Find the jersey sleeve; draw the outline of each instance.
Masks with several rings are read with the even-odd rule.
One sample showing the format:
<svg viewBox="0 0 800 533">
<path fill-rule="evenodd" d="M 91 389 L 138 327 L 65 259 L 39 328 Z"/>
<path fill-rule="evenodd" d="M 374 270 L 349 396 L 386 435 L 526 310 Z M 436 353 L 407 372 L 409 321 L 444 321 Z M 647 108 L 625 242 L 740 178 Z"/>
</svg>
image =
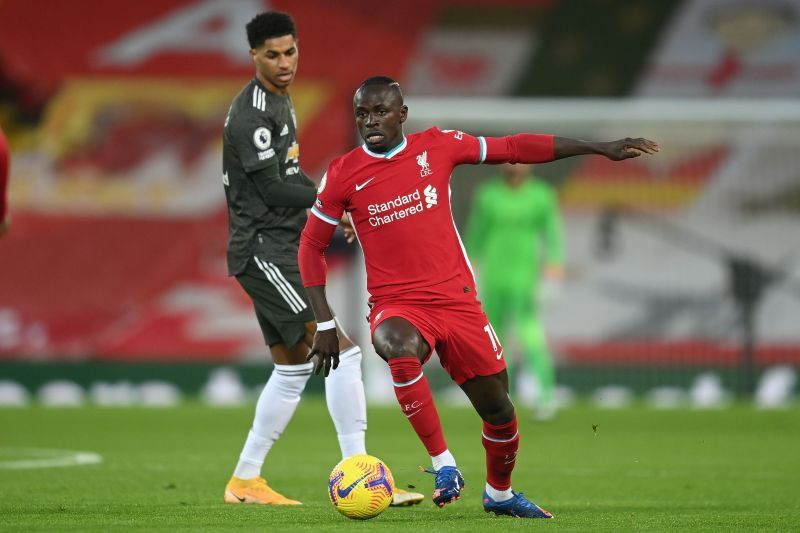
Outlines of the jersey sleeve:
<svg viewBox="0 0 800 533">
<path fill-rule="evenodd" d="M 554 136 L 549 134 L 538 134 L 523 133 L 502 137 L 493 137 L 479 138 L 483 149 L 481 158 L 481 162 L 492 164 L 505 163 L 518 163 L 535 164 L 553 161 L 555 157 L 554 148 Z"/>
<path fill-rule="evenodd" d="M 308 186 L 313 187 L 316 189 L 318 187 L 316 183 L 301 169 L 299 173 L 299 180 L 301 184 Z"/>
<path fill-rule="evenodd" d="M 336 227 L 314 216 L 309 216 L 302 231 L 298 251 L 298 265 L 304 287 L 326 285 L 327 262 L 326 264 L 325 253 Z"/>
<path fill-rule="evenodd" d="M 328 169 L 321 180 L 317 193 L 317 198 L 311 210 L 312 215 L 329 224 L 334 226 L 338 225 L 346 206 L 347 199 L 342 190 L 340 167 L 341 167 L 340 161 L 336 160 L 329 165 Z"/>
<path fill-rule="evenodd" d="M 302 280 L 305 287 L 325 285 L 326 279 L 327 265 L 325 259 L 325 252 L 344 211 L 346 199 L 343 193 L 339 177 L 340 162 L 335 160 L 329 166 L 320 183 L 318 190 L 318 195 L 301 235 L 298 253 L 298 264 Z"/>
<path fill-rule="evenodd" d="M 519 134 L 502 137 L 476 137 L 457 130 L 439 130 L 433 127 L 434 133 L 439 139 L 440 145 L 444 146 L 449 154 L 453 165 L 465 164 L 498 163 L 540 163 L 554 160 L 554 136 L 546 134 Z"/>
<path fill-rule="evenodd" d="M 484 161 L 486 153 L 486 147 L 485 142 L 482 137 L 475 137 L 458 130 L 438 130 L 438 128 L 432 128 L 434 135 L 438 138 L 440 145 L 444 147 L 449 155 L 453 165 L 466 164 L 477 164 Z"/>
<path fill-rule="evenodd" d="M 244 169 L 248 173 L 272 167 L 275 169 L 275 174 L 279 174 L 279 165 L 273 143 L 273 139 L 277 136 L 272 122 L 267 115 L 249 115 L 231 121 L 229 125 L 232 145 Z"/>
</svg>

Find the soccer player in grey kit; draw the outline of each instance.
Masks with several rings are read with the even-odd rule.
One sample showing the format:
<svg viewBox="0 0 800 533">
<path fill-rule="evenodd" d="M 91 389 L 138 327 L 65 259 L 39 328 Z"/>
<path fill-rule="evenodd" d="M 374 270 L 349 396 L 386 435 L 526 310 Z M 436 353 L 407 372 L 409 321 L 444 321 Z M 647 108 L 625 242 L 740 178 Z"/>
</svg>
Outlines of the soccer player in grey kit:
<svg viewBox="0 0 800 533">
<path fill-rule="evenodd" d="M 223 182 L 228 205 L 229 235 L 227 258 L 229 275 L 234 276 L 253 301 L 257 318 L 274 363 L 274 369 L 257 402 L 254 419 L 236 467 L 224 493 L 224 502 L 281 505 L 296 505 L 300 503 L 273 490 L 261 476 L 261 469 L 267 454 L 292 417 L 306 383 L 312 373 L 313 364 L 306 360 L 317 326 L 300 278 L 297 260 L 300 235 L 307 219 L 307 211 L 316 199 L 316 186 L 300 168 L 295 114 L 288 90 L 294 78 L 298 62 L 298 48 L 294 22 L 288 14 L 267 11 L 253 18 L 246 27 L 255 76 L 234 99 L 225 122 L 223 138 Z M 327 405 L 338 436 L 342 457 L 365 453 L 366 408 L 361 369 L 362 350 L 348 338 L 334 319 L 318 327 L 336 328 L 340 341 L 339 368 L 325 379 Z M 392 505 L 408 505 L 422 501 L 424 495 L 397 490 Z"/>
</svg>

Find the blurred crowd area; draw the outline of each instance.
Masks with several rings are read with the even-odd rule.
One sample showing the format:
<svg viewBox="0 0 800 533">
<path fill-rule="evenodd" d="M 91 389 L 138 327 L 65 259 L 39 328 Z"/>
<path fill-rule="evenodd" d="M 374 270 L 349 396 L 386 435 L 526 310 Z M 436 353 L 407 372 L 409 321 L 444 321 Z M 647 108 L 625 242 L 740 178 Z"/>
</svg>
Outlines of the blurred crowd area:
<svg viewBox="0 0 800 533">
<path fill-rule="evenodd" d="M 245 382 L 260 380 L 245 375 L 269 360 L 248 298 L 225 272 L 227 225 L 221 174 L 221 129 L 229 104 L 253 74 L 243 25 L 267 8 L 291 12 L 298 26 L 300 68 L 291 92 L 297 115 L 303 168 L 318 181 L 330 159 L 357 145 L 350 105 L 353 89 L 368 76 L 387 75 L 400 81 L 410 108 L 407 133 L 433 125 L 488 136 L 530 130 L 601 140 L 644 135 L 662 144 L 658 156 L 619 164 L 590 157 L 536 167 L 532 172 L 557 190 L 565 235 L 565 275 L 555 295 L 541 306 L 563 396 L 611 387 L 680 397 L 698 390 L 712 399 L 753 392 L 768 377 L 791 397 L 800 352 L 800 0 L 431 0 L 396 3 L 263 0 L 59 1 L 0 1 L 0 122 L 12 149 L 8 199 L 13 218 L 11 231 L 0 239 L 0 382 L 21 383 L 31 391 L 57 376 L 42 365 L 85 383 L 121 378 L 108 365 L 136 363 L 154 368 L 239 368 Z M 363 346 L 369 347 L 365 282 L 359 249 L 339 239 L 329 253 L 331 299 L 347 328 Z M 452 178 L 454 222 L 464 231 L 476 187 L 499 173 L 497 167 L 461 167 Z M 367 387 L 372 399 L 391 395 L 385 371 L 374 354 L 366 358 Z M 195 381 L 175 379 L 189 390 L 207 382 L 201 371 Z M 512 361 L 520 343 L 514 337 L 504 340 Z"/>
</svg>

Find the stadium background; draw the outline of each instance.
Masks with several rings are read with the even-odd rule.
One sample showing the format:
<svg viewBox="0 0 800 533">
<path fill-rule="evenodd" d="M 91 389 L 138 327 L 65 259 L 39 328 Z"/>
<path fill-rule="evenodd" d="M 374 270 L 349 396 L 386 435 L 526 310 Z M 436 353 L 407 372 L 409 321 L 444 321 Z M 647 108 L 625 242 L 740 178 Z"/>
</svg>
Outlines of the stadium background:
<svg viewBox="0 0 800 533">
<path fill-rule="evenodd" d="M 607 2 L 492 0 L 406 1 L 401 7 L 373 2 L 172 0 L 136 2 L 31 2 L 0 1 L 0 121 L 11 143 L 12 163 L 9 201 L 14 218 L 11 232 L 0 241 L 0 402 L 11 405 L 37 399 L 46 403 L 169 403 L 183 394 L 200 392 L 216 403 L 238 403 L 267 378 L 270 365 L 247 297 L 225 273 L 226 218 L 221 182 L 221 126 L 231 99 L 253 73 L 242 28 L 254 14 L 268 8 L 290 11 L 297 20 L 302 61 L 292 93 L 297 111 L 303 167 L 317 181 L 330 158 L 356 145 L 349 105 L 353 89 L 365 77 L 384 73 L 402 82 L 410 108 L 409 132 L 433 124 L 483 134 L 546 130 L 603 139 L 616 132 L 648 135 L 663 145 L 659 156 L 616 165 L 592 157 L 540 167 L 539 173 L 559 188 L 567 234 L 567 276 L 561 297 L 547 306 L 545 316 L 564 400 L 577 393 L 617 406 L 641 398 L 663 405 L 723 406 L 734 393 L 756 393 L 762 405 L 781 405 L 793 397 L 800 356 L 800 176 L 797 151 L 800 134 L 800 0 Z M 366 349 L 367 390 L 373 402 L 393 399 L 386 370 L 369 349 L 363 276 L 357 249 L 338 243 L 330 283 L 332 300 L 347 328 Z M 454 218 L 463 229 L 473 189 L 493 169 L 461 167 L 452 178 Z M 751 310 L 757 349 L 748 360 L 741 310 Z M 438 388 L 447 381 L 434 363 L 427 368 Z M 446 389 L 448 399 L 464 401 L 458 390 Z"/>
</svg>

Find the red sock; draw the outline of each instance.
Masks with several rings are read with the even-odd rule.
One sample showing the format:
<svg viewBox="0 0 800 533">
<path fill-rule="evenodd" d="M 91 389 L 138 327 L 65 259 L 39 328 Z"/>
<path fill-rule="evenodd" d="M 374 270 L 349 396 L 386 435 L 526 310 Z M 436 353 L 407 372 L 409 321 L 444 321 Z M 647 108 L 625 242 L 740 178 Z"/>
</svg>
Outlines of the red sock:
<svg viewBox="0 0 800 533">
<path fill-rule="evenodd" d="M 427 379 L 422 372 L 420 361 L 413 356 L 390 359 L 389 364 L 394 385 L 394 390 L 401 408 L 426 448 L 430 456 L 436 456 L 448 449 L 443 435 L 439 418 Z"/>
<path fill-rule="evenodd" d="M 482 439 L 483 445 L 486 450 L 487 478 L 487 484 L 498 490 L 508 490 L 511 486 L 511 474 L 515 465 L 516 456 L 519 446 L 519 435 L 517 429 L 517 421 L 516 416 L 510 422 L 500 425 L 492 425 L 484 422 Z"/>
</svg>

